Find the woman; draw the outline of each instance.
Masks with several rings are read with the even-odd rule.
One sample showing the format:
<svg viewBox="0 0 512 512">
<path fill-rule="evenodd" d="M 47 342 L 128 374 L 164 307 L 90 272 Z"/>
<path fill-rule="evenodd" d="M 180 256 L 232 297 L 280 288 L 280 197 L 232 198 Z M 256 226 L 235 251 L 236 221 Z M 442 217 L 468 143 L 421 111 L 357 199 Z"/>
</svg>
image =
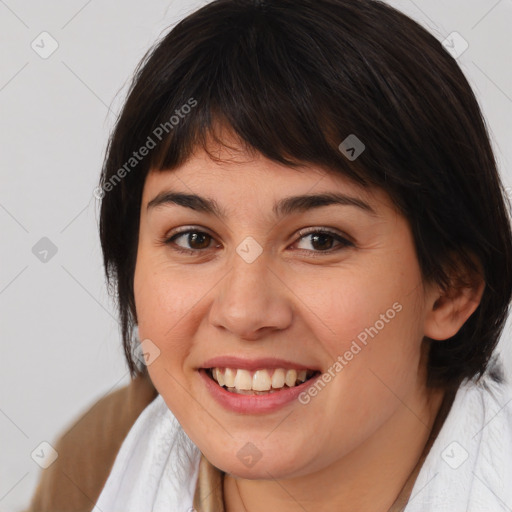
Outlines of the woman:
<svg viewBox="0 0 512 512">
<path fill-rule="evenodd" d="M 435 38 L 410 19 L 385 4 L 370 0 L 216 0 L 181 21 L 142 61 L 110 141 L 97 194 L 102 197 L 100 231 L 107 278 L 116 287 L 126 358 L 133 378 L 148 378 L 158 393 L 136 416 L 103 487 L 91 490 L 98 510 L 297 511 L 472 511 L 512 509 L 512 429 L 510 385 L 489 362 L 504 326 L 512 291 L 510 215 L 482 116 L 474 95 L 455 61 Z"/>
</svg>

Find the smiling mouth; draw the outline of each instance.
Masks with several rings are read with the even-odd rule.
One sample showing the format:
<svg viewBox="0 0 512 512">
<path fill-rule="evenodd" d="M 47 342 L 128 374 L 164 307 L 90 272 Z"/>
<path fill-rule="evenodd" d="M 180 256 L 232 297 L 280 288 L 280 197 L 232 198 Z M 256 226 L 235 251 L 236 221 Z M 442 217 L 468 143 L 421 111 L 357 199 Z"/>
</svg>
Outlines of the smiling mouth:
<svg viewBox="0 0 512 512">
<path fill-rule="evenodd" d="M 229 392 L 247 395 L 261 395 L 270 394 L 295 387 L 317 376 L 322 372 L 315 370 L 300 370 L 279 368 L 271 369 L 263 369 L 252 371 L 243 369 L 223 368 L 208 368 L 204 370 L 208 376 L 221 387 Z"/>
</svg>

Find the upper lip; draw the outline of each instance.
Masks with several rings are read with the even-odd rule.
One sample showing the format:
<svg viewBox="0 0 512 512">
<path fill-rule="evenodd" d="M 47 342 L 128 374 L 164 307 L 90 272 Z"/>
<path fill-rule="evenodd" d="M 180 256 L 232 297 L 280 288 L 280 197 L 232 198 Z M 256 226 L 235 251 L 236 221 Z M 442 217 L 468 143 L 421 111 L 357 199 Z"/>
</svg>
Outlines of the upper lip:
<svg viewBox="0 0 512 512">
<path fill-rule="evenodd" d="M 260 369 L 273 369 L 278 368 L 302 370 L 316 370 L 318 369 L 310 365 L 305 365 L 287 360 L 269 357 L 254 359 L 246 359 L 233 356 L 218 356 L 205 361 L 200 368 L 221 368 L 244 369 L 251 371 L 254 371 Z"/>
</svg>

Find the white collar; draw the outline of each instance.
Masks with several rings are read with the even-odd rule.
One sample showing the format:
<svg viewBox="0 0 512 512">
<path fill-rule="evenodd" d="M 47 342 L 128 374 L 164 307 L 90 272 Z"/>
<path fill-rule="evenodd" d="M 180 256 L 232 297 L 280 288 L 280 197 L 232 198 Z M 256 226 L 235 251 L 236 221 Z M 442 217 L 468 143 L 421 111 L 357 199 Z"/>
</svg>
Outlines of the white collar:
<svg viewBox="0 0 512 512">
<path fill-rule="evenodd" d="M 404 512 L 485 512 L 512 511 L 512 387 L 508 382 L 498 383 L 487 372 L 477 384 L 473 380 L 463 382 L 459 388 L 449 413 L 420 470 Z M 133 425 L 123 443 L 93 512 L 139 512 L 149 510 L 155 512 L 192 511 L 201 453 L 188 437 L 160 394 L 144 410 Z"/>
</svg>

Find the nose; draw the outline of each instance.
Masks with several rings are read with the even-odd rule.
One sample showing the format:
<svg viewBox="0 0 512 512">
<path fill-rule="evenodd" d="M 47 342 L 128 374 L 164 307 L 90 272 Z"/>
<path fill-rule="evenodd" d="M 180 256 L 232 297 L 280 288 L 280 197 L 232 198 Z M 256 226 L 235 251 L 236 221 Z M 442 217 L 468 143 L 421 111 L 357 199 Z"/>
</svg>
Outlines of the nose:
<svg viewBox="0 0 512 512">
<path fill-rule="evenodd" d="M 254 341 L 266 336 L 271 332 L 285 329 L 291 324 L 293 316 L 292 294 L 277 271 L 270 268 L 268 260 L 262 255 L 252 263 L 248 263 L 236 254 L 231 269 L 215 289 L 216 293 L 210 311 L 209 319 L 211 324 L 218 328 L 226 330 L 241 339 Z"/>
</svg>

